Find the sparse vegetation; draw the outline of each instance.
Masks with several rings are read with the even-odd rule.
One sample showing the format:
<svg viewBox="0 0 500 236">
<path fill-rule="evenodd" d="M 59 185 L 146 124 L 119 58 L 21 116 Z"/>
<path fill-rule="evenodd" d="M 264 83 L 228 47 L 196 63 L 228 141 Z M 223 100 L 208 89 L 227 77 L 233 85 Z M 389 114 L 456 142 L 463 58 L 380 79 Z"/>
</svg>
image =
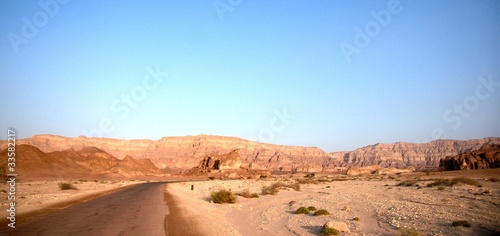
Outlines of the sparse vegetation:
<svg viewBox="0 0 500 236">
<path fill-rule="evenodd" d="M 290 207 L 291 206 L 295 204 L 296 202 L 297 204 L 297 202 L 293 200 L 289 202 Z"/>
<path fill-rule="evenodd" d="M 294 191 L 299 191 L 300 189 L 300 185 L 299 183 L 291 184 L 287 184 L 282 182 L 278 182 L 263 188 L 262 191 L 261 195 L 275 195 L 279 192 L 279 188 L 290 188 L 296 190 Z"/>
<path fill-rule="evenodd" d="M 442 191 L 446 190 L 445 189 L 445 187 L 441 186 L 437 188 L 437 190 Z"/>
<path fill-rule="evenodd" d="M 259 195 L 255 193 L 249 193 L 251 192 L 247 189 L 242 192 L 237 195 L 244 197 L 245 198 L 259 198 Z"/>
<path fill-rule="evenodd" d="M 403 236 L 422 236 L 422 234 L 418 231 L 414 229 L 399 228 L 398 231 L 400 231 L 400 235 Z"/>
<path fill-rule="evenodd" d="M 330 236 L 339 235 L 339 231 L 336 229 L 328 227 L 323 227 L 322 232 L 321 230 L 321 235 L 324 236 Z"/>
<path fill-rule="evenodd" d="M 306 208 L 310 211 L 316 211 L 317 209 L 317 208 L 313 206 L 310 206 Z"/>
<path fill-rule="evenodd" d="M 494 182 L 498 182 L 499 180 L 500 179 L 496 177 L 492 177 L 488 179 L 489 181 Z"/>
<path fill-rule="evenodd" d="M 478 186 L 480 185 L 478 181 L 470 178 L 464 177 L 458 177 L 460 178 L 446 179 L 434 179 L 434 181 L 426 185 L 429 187 L 438 186 L 453 186 L 460 183 L 462 184 Z"/>
<path fill-rule="evenodd" d="M 208 177 L 209 180 L 214 180 L 216 178 L 213 176 Z"/>
<path fill-rule="evenodd" d="M 319 184 L 319 181 L 315 179 L 311 178 L 306 178 L 308 179 L 298 179 L 296 180 L 298 184 Z"/>
<path fill-rule="evenodd" d="M 308 214 L 311 212 L 307 209 L 309 208 L 303 207 L 301 207 L 297 209 L 294 213 L 295 214 Z"/>
<path fill-rule="evenodd" d="M 352 221 L 360 221 L 360 218 L 359 217 L 356 217 L 352 218 Z"/>
<path fill-rule="evenodd" d="M 218 204 L 227 203 L 234 203 L 236 202 L 236 198 L 231 191 L 225 190 L 227 189 L 223 189 L 216 192 L 211 193 L 211 197 L 214 203 L 220 203 Z"/>
<path fill-rule="evenodd" d="M 321 210 L 317 210 L 316 213 L 315 211 L 313 215 L 315 216 L 330 215 L 330 214 L 327 210 L 323 209 L 319 209 Z"/>
<path fill-rule="evenodd" d="M 412 186 L 418 183 L 418 180 L 408 180 L 400 182 L 395 186 Z"/>
<path fill-rule="evenodd" d="M 458 221 L 453 221 L 452 224 L 452 226 L 460 226 L 467 227 L 467 228 L 471 227 L 471 223 L 465 220 L 456 220 Z"/>
<path fill-rule="evenodd" d="M 66 183 L 59 183 L 58 185 L 60 190 L 77 190 L 76 186 L 75 188 L 71 183 L 64 182 Z"/>
</svg>

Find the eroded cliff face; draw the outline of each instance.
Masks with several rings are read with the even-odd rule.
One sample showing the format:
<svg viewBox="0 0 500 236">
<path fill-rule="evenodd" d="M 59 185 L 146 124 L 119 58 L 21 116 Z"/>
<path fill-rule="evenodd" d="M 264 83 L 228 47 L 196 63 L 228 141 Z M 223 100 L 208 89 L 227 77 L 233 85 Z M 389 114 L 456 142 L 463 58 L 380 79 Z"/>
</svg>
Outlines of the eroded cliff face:
<svg viewBox="0 0 500 236">
<path fill-rule="evenodd" d="M 159 140 L 124 140 L 101 138 L 88 138 L 84 137 L 70 138 L 51 135 L 38 135 L 30 138 L 19 140 L 17 144 L 29 144 L 37 147 L 45 152 L 50 152 L 71 149 L 79 150 L 86 147 L 94 147 L 102 150 L 120 159 L 124 159 L 128 154 L 136 159 L 144 159 L 148 158 L 158 167 L 173 170 L 188 170 L 198 165 L 200 161 L 207 155 L 223 155 L 239 148 L 241 167 L 255 170 L 294 171 L 316 172 L 323 171 L 330 171 L 345 172 L 350 166 L 365 166 L 378 165 L 382 167 L 392 167 L 403 168 L 412 166 L 416 168 L 431 167 L 439 167 L 439 159 L 477 149 L 486 144 L 500 144 L 500 138 L 489 138 L 464 141 L 448 140 L 438 140 L 422 144 L 406 143 L 401 142 L 390 144 L 377 144 L 364 147 L 348 152 L 338 152 L 328 153 L 316 147 L 308 147 L 286 146 L 262 143 L 231 137 L 204 135 L 177 137 L 165 137 Z M 0 141 L 0 149 L 5 149 L 6 141 Z"/>
<path fill-rule="evenodd" d="M 377 144 L 357 149 L 351 152 L 346 153 L 343 158 L 343 165 L 352 166 L 362 166 L 379 165 L 382 167 L 395 167 L 399 168 L 410 167 L 420 168 L 429 167 L 438 167 L 440 159 L 448 156 L 452 156 L 471 151 L 476 150 L 487 144 L 500 144 L 500 138 L 487 138 L 483 139 L 477 139 L 464 141 L 450 140 L 437 140 L 422 144 L 398 142 L 391 144 Z"/>
<path fill-rule="evenodd" d="M 481 169 L 496 168 L 500 168 L 500 145 L 494 144 L 488 144 L 475 151 L 466 152 L 455 156 L 449 156 L 440 160 L 440 168 L 444 170 L 460 170 Z"/>
</svg>

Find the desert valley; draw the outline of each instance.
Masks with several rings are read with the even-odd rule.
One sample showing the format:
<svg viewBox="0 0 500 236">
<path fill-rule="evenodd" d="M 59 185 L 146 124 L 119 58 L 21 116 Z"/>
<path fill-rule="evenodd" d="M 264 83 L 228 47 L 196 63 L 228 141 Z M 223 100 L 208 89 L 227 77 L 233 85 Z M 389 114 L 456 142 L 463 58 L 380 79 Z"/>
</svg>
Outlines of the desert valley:
<svg viewBox="0 0 500 236">
<path fill-rule="evenodd" d="M 72 138 L 50 135 L 39 135 L 16 141 L 16 183 L 17 225 L 20 230 L 31 221 L 50 215 L 67 208 L 143 184 L 154 182 L 169 182 L 163 189 L 167 213 L 165 219 L 165 234 L 170 235 L 500 235 L 500 137 L 461 141 L 455 140 L 438 140 L 421 144 L 400 142 L 391 144 L 378 143 L 351 151 L 328 153 L 316 147 L 295 147 L 254 142 L 238 138 L 206 135 L 178 137 L 166 137 L 159 140 L 124 140 L 80 137 Z M 7 181 L 7 141 L 0 141 L 0 165 L 4 167 L 2 174 Z M 9 183 L 0 186 L 2 207 L 8 209 Z M 15 234 L 16 230 L 6 228 L 9 211 L 2 210 L 2 232 Z"/>
</svg>

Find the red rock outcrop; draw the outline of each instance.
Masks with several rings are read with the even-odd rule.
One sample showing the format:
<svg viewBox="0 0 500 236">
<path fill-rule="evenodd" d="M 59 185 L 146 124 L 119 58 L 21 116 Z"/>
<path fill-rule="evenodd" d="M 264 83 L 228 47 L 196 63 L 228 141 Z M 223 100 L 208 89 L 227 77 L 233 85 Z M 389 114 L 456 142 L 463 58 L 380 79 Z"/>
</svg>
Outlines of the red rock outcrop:
<svg viewBox="0 0 500 236">
<path fill-rule="evenodd" d="M 109 154 L 97 148 L 92 147 L 82 149 L 77 151 L 71 148 L 62 151 L 44 152 L 38 148 L 30 145 L 22 144 L 16 146 L 16 166 L 15 173 L 23 179 L 32 178 L 133 178 L 149 176 L 163 176 L 162 172 L 147 159 L 139 160 L 135 160 L 131 157 L 120 160 Z M 5 171 L 7 164 L 7 149 L 0 150 L 0 168 Z"/>
<path fill-rule="evenodd" d="M 500 145 L 496 144 L 490 144 L 482 147 L 478 150 L 464 153 L 454 156 L 449 156 L 440 160 L 440 168 L 444 170 L 460 170 L 479 169 L 500 168 Z"/>
</svg>

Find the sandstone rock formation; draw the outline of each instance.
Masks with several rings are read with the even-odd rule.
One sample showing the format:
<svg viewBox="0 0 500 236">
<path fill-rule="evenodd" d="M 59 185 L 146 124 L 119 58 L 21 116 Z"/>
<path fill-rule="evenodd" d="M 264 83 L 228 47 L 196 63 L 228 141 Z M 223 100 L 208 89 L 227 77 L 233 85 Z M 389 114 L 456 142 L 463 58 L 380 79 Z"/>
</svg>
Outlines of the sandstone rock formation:
<svg viewBox="0 0 500 236">
<path fill-rule="evenodd" d="M 204 170 L 214 169 L 214 170 L 237 169 L 241 168 L 241 161 L 239 155 L 239 150 L 234 150 L 229 153 L 222 155 L 208 155 L 203 158 L 200 162 L 197 168 Z"/>
<path fill-rule="evenodd" d="M 71 148 L 62 151 L 44 152 L 38 148 L 30 145 L 22 144 L 16 146 L 16 168 L 15 172 L 21 179 L 34 178 L 133 178 L 149 176 L 163 176 L 162 172 L 147 159 L 139 160 L 135 160 L 131 157 L 120 160 L 105 152 L 97 148 L 91 147 L 82 149 L 77 151 Z M 7 149 L 0 150 L 0 166 L 4 174 L 7 164 Z"/>
<path fill-rule="evenodd" d="M 479 150 L 462 153 L 458 155 L 454 156 L 449 156 L 440 160 L 440 167 L 444 170 L 458 170 L 481 169 L 496 168 L 500 168 L 500 145 L 496 144 L 490 144 L 482 147 Z"/>
<path fill-rule="evenodd" d="M 150 159 L 157 167 L 175 171 L 186 171 L 197 165 L 207 155 L 222 155 L 238 148 L 240 156 L 241 167 L 256 170 L 288 171 L 297 172 L 314 172 L 325 171 L 345 173 L 351 166 L 367 166 L 378 165 L 385 168 L 404 168 L 412 166 L 418 169 L 426 167 L 439 167 L 439 159 L 478 149 L 485 144 L 500 144 L 500 138 L 489 138 L 464 141 L 450 140 L 437 140 L 422 144 L 400 142 L 391 144 L 377 144 L 364 147 L 348 152 L 336 152 L 328 153 L 316 147 L 304 147 L 286 146 L 262 143 L 237 138 L 208 135 L 203 135 L 179 137 L 165 137 L 158 140 L 123 140 L 103 138 L 92 138 L 82 137 L 72 138 L 50 135 L 37 135 L 30 138 L 18 140 L 17 144 L 27 144 L 35 146 L 44 152 L 52 152 L 70 149 L 78 150 L 88 147 L 94 147 L 104 151 L 115 157 L 122 159 L 129 155 L 137 159 Z M 7 145 L 5 141 L 0 141 L 0 149 L 5 149 Z"/>
</svg>

